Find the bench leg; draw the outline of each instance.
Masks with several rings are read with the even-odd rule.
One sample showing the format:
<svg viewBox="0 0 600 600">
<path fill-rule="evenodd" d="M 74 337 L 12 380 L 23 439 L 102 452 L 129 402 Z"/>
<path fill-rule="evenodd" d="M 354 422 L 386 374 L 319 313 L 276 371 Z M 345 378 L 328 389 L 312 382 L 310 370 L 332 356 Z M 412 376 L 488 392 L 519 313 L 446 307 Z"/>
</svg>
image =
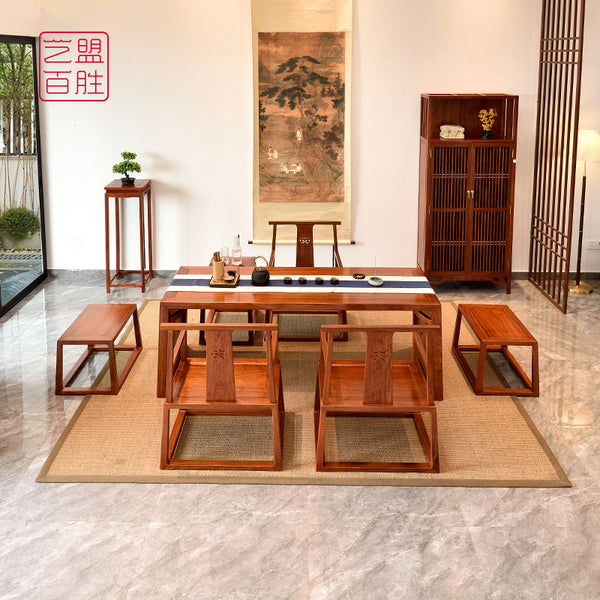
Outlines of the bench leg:
<svg viewBox="0 0 600 600">
<path fill-rule="evenodd" d="M 483 394 L 483 383 L 484 379 L 485 365 L 487 354 L 487 346 L 482 343 L 480 345 L 478 362 L 475 385 L 475 390 L 476 394 Z"/>
<path fill-rule="evenodd" d="M 55 390 L 56 394 L 65 394 L 83 395 L 89 392 L 92 388 L 82 388 L 72 387 L 71 384 L 83 368 L 89 358 L 97 348 L 96 346 L 88 346 L 81 356 L 66 376 L 63 377 L 64 364 L 63 349 L 64 344 L 60 342 L 57 345 L 56 385 Z M 105 391 L 100 393 L 108 393 L 110 388 L 97 388 Z M 80 345 L 78 344 L 67 344 L 70 345 Z M 60 343 L 60 351 L 58 345 Z"/>
<path fill-rule="evenodd" d="M 118 394 L 119 384 L 117 368 L 115 347 L 113 342 L 108 344 L 109 365 L 110 377 L 110 386 L 111 394 Z"/>
<path fill-rule="evenodd" d="M 459 307 L 457 314 L 454 331 L 452 343 L 452 350 L 456 353 L 458 350 L 458 346 L 459 342 L 460 332 L 462 317 L 462 313 Z"/>
<path fill-rule="evenodd" d="M 532 346 L 532 395 L 538 398 L 539 394 L 539 364 L 538 347 L 537 343 Z"/>
<path fill-rule="evenodd" d="M 63 345 L 59 340 L 57 343 L 56 365 L 55 384 L 55 393 L 58 395 L 62 393 L 63 387 Z"/>
</svg>

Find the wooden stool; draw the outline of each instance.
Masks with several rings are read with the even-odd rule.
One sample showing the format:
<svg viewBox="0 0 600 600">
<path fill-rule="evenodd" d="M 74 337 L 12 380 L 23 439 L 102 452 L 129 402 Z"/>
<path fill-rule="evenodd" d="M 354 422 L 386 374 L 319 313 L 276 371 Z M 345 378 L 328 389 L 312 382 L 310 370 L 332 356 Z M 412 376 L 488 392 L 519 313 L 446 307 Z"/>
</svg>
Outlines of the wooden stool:
<svg viewBox="0 0 600 600">
<path fill-rule="evenodd" d="M 78 395 L 90 393 L 99 394 L 117 394 L 142 349 L 142 343 L 137 308 L 135 304 L 90 304 L 84 310 L 57 341 L 56 376 L 55 390 L 56 394 L 74 394 Z M 96 351 L 108 351 L 109 357 L 110 387 L 69 387 L 69 385 L 81 370 L 87 359 Z M 64 345 L 87 345 L 87 349 L 63 381 L 63 349 Z M 116 339 L 132 316 L 135 335 L 135 345 L 123 345 L 115 344 Z M 117 372 L 116 351 L 133 351 L 119 377 Z"/>
<path fill-rule="evenodd" d="M 520 396 L 539 396 L 539 386 L 538 344 L 536 340 L 507 305 L 491 305 L 459 304 L 451 349 L 477 395 L 505 395 L 509 393 Z M 492 351 L 501 352 L 522 380 L 524 387 L 520 388 L 500 387 L 483 387 L 484 368 L 487 353 Z M 532 374 L 530 379 L 508 349 L 509 345 L 516 346 L 530 346 L 532 350 Z M 478 345 L 459 345 L 461 322 L 463 315 L 478 341 Z M 464 356 L 465 352 L 479 352 L 477 371 L 476 376 Z"/>
</svg>

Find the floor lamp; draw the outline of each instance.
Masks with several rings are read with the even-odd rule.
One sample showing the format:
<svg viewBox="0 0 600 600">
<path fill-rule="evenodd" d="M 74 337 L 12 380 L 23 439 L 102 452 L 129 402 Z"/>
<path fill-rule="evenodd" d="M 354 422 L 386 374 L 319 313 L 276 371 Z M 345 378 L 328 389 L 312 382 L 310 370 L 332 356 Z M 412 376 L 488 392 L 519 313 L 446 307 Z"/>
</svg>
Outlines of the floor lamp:
<svg viewBox="0 0 600 600">
<path fill-rule="evenodd" d="M 590 294 L 593 290 L 589 284 L 580 281 L 581 275 L 581 261 L 585 204 L 586 182 L 586 170 L 587 162 L 600 162 L 600 132 L 593 130 L 579 130 L 578 135 L 577 160 L 583 161 L 584 165 L 581 195 L 579 227 L 579 233 L 576 278 L 574 282 L 569 282 L 569 292 L 576 294 Z"/>
</svg>

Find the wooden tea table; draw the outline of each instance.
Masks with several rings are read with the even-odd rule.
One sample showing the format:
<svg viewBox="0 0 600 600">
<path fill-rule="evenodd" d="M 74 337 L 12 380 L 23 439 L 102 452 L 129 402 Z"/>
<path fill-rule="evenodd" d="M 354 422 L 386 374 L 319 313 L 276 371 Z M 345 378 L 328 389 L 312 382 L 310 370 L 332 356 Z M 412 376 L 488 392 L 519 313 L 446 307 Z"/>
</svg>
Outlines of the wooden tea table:
<svg viewBox="0 0 600 600">
<path fill-rule="evenodd" d="M 181 267 L 162 298 L 160 306 L 160 322 L 186 321 L 188 310 L 246 311 L 253 310 L 267 310 L 287 312 L 360 311 L 409 311 L 413 313 L 413 323 L 429 323 L 440 327 L 433 335 L 435 396 L 436 401 L 443 399 L 442 358 L 441 304 L 419 268 L 305 268 L 273 267 L 269 269 L 271 278 L 267 286 L 252 286 L 251 281 L 252 267 L 241 266 L 239 285 L 234 288 L 209 287 L 212 267 Z M 159 335 L 157 384 L 157 397 L 165 397 L 166 355 L 166 336 L 162 331 Z M 374 274 L 385 282 L 379 287 L 370 286 L 367 279 Z M 365 279 L 356 279 L 352 276 L 358 272 L 365 274 Z M 292 277 L 292 283 L 286 284 L 283 277 Z M 303 276 L 307 281 L 303 285 L 298 281 Z M 316 284 L 316 277 L 322 278 L 322 283 Z M 331 283 L 332 277 L 337 278 L 338 284 Z"/>
</svg>

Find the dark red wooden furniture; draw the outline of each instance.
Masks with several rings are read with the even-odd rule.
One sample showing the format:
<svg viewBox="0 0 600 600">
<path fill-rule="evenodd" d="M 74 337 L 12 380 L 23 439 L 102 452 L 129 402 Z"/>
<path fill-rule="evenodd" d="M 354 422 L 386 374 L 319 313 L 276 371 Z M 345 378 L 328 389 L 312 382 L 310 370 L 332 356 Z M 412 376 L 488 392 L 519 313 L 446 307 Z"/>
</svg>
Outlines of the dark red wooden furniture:
<svg viewBox="0 0 600 600">
<path fill-rule="evenodd" d="M 160 327 L 161 334 L 166 334 L 166 347 L 160 350 L 165 353 L 166 375 L 166 398 L 163 410 L 163 422 L 160 465 L 162 469 L 225 469 L 248 470 L 281 470 L 282 464 L 284 421 L 284 407 L 281 375 L 277 349 L 277 324 L 213 324 L 191 323 L 162 323 Z M 272 424 L 273 460 L 242 459 L 230 460 L 210 458 L 177 458 L 177 445 L 188 418 L 196 415 L 234 415 L 270 416 Z M 253 330 L 265 336 L 265 358 L 249 358 L 233 357 L 232 332 Z M 187 355 L 187 333 L 193 331 L 203 331 L 206 342 L 206 356 L 198 359 Z M 174 424 L 171 429 L 171 412 L 176 412 Z"/>
<path fill-rule="evenodd" d="M 315 402 L 316 471 L 340 471 L 439 472 L 438 443 L 436 407 L 434 403 L 433 342 L 432 333 L 439 330 L 439 326 L 427 325 L 390 326 L 324 325 L 321 329 L 321 350 L 318 368 Z M 393 461 L 326 459 L 326 419 L 333 416 L 344 417 L 384 417 L 411 418 L 414 422 L 426 459 L 422 461 Z M 366 333 L 366 347 L 364 360 L 341 360 L 333 358 L 334 334 L 343 330 L 350 333 Z M 424 348 L 424 353 L 413 352 L 411 358 L 406 360 L 393 359 L 393 335 L 399 332 L 407 332 L 413 334 L 413 350 L 417 344 Z M 423 418 L 424 414 L 428 414 L 429 432 Z M 362 420 L 363 426 L 368 427 L 370 419 Z"/>
<path fill-rule="evenodd" d="M 341 225 L 341 221 L 268 221 L 273 228 L 272 245 L 269 263 L 269 267 L 274 267 L 277 241 L 277 226 L 293 226 L 296 230 L 296 267 L 314 267 L 314 227 L 332 227 L 333 262 L 335 267 L 343 267 L 338 247 L 337 226 Z M 288 334 L 279 336 L 281 341 L 318 341 L 320 337 L 308 334 Z M 329 314 L 337 314 L 340 324 L 347 324 L 347 316 L 345 311 L 333 311 Z M 266 321 L 271 322 L 275 313 L 267 312 Z M 347 340 L 347 334 L 343 331 L 341 339 Z M 292 314 L 304 314 L 311 311 L 299 311 Z M 280 312 L 276 314 L 284 314 Z"/>
<path fill-rule="evenodd" d="M 515 166 L 516 156 L 518 97 L 504 94 L 422 94 L 421 109 L 418 249 L 417 262 L 432 283 L 450 280 L 486 280 L 506 285 L 506 291 L 510 294 Z M 479 118 L 479 111 L 491 109 L 498 113 L 491 131 L 493 139 L 482 139 L 482 125 Z M 440 139 L 440 125 L 459 125 L 465 128 L 464 139 Z"/>
<path fill-rule="evenodd" d="M 481 395 L 501 395 L 512 394 L 520 396 L 539 396 L 539 371 L 538 344 L 536 340 L 507 305 L 459 304 L 452 344 L 452 351 L 476 394 Z M 488 352 L 501 352 L 524 384 L 521 388 L 502 387 L 484 387 L 484 377 L 485 365 Z M 519 346 L 532 347 L 531 376 L 530 378 L 508 348 L 510 346 Z M 477 340 L 477 344 L 459 344 L 461 325 L 463 316 Z M 475 374 L 465 358 L 465 353 L 478 353 L 477 369 Z"/>
<path fill-rule="evenodd" d="M 153 277 L 152 228 L 151 179 L 135 179 L 134 185 L 123 185 L 120 179 L 116 179 L 105 187 L 105 244 L 106 266 L 106 282 L 107 294 L 113 287 L 126 286 L 141 287 L 141 291 L 145 292 L 147 281 Z M 121 233 L 120 200 L 127 198 L 138 198 L 139 237 L 140 257 L 140 270 L 121 270 Z M 114 198 L 114 210 L 116 265 L 115 273 L 111 276 L 110 255 L 110 213 L 109 198 Z M 141 278 L 139 283 L 128 281 L 119 281 L 123 276 L 131 273 L 135 274 L 139 273 Z M 146 219 L 144 215 L 144 198 L 146 198 Z M 149 261 L 146 268 L 146 255 Z"/>
<path fill-rule="evenodd" d="M 193 291 L 186 288 L 166 291 L 160 303 L 160 323 L 187 321 L 187 310 L 247 311 L 252 310 L 266 310 L 288 312 L 307 310 L 317 313 L 335 310 L 358 310 L 411 311 L 414 324 L 430 324 L 440 326 L 433 333 L 433 376 L 436 401 L 443 400 L 442 355 L 441 325 L 442 321 L 441 304 L 434 293 L 423 293 L 418 290 L 382 293 L 378 288 L 360 293 L 348 289 L 340 293 L 314 288 L 309 292 L 273 292 L 266 288 L 251 286 L 240 286 L 231 291 L 218 288 L 205 288 L 201 291 Z M 346 268 L 294 268 L 294 276 L 321 277 L 325 278 L 346 276 L 351 277 L 358 269 Z M 166 332 L 161 331 L 159 337 L 157 385 L 157 397 L 165 397 L 166 357 Z M 376 274 L 381 277 L 388 275 L 408 277 L 417 280 L 424 277 L 422 271 L 416 268 L 378 268 L 377 271 L 360 268 L 367 277 Z M 193 276 L 198 275 L 210 276 L 213 270 L 209 267 L 180 267 L 177 275 Z M 270 269 L 272 278 L 289 274 L 289 269 L 275 267 Z M 248 278 L 252 271 L 252 267 L 240 267 L 241 276 Z"/>
<path fill-rule="evenodd" d="M 332 241 L 334 257 L 334 266 L 339 267 L 343 267 L 338 247 L 337 226 L 341 225 L 341 221 L 268 221 L 273 228 L 272 245 L 269 263 L 269 267 L 275 266 L 275 257 L 277 241 L 277 230 L 278 226 L 292 226 L 296 228 L 296 267 L 314 267 L 314 226 L 332 226 Z"/>
<path fill-rule="evenodd" d="M 55 390 L 56 394 L 117 394 L 142 349 L 142 343 L 137 308 L 135 304 L 92 304 L 87 306 L 77 318 L 57 341 L 56 375 Z M 100 351 L 108 352 L 108 363 L 110 375 L 110 387 L 74 387 L 70 385 L 93 353 Z M 78 345 L 87 346 L 86 351 L 63 380 L 63 348 L 68 345 Z M 130 319 L 132 319 L 135 336 L 135 345 L 117 344 L 116 339 Z M 116 351 L 127 351 L 132 353 L 119 375 L 118 373 Z"/>
</svg>

